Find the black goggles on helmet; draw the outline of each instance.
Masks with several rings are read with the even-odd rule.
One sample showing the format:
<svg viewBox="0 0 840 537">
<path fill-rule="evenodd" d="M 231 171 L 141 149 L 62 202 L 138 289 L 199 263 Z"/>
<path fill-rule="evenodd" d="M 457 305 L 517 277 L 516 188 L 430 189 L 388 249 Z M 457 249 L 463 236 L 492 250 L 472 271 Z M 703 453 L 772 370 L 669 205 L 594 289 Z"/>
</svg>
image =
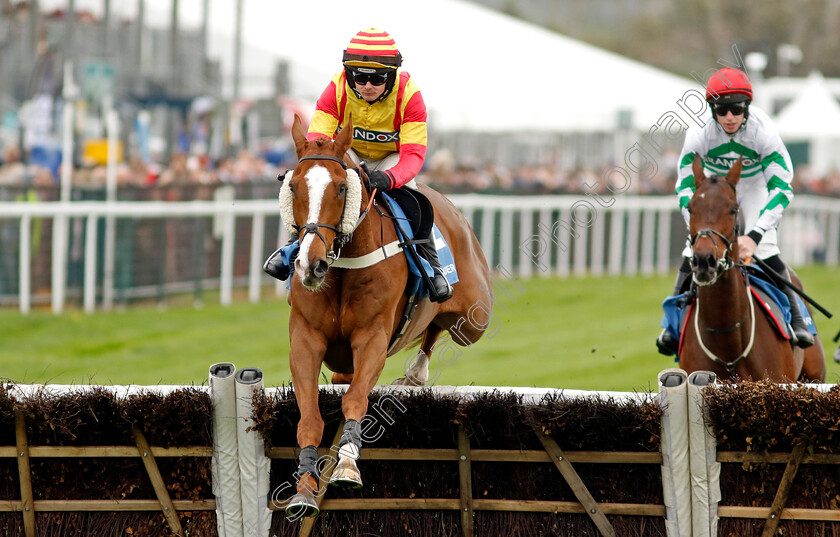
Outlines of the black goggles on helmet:
<svg viewBox="0 0 840 537">
<path fill-rule="evenodd" d="M 366 73 L 355 70 L 351 70 L 354 83 L 361 85 L 365 85 L 369 82 L 374 86 L 384 85 L 387 81 L 388 75 L 387 73 Z"/>
<path fill-rule="evenodd" d="M 726 116 L 730 112 L 736 116 L 744 114 L 747 110 L 748 104 L 747 102 L 734 102 L 730 103 L 712 103 L 711 106 L 714 114 L 721 117 Z"/>
</svg>

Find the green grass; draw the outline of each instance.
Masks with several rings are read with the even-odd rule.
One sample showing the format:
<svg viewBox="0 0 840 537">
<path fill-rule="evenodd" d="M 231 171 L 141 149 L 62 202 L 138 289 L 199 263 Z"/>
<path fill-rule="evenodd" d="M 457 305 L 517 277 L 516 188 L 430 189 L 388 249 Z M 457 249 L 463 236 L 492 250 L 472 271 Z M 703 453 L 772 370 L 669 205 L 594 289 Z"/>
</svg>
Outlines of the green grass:
<svg viewBox="0 0 840 537">
<path fill-rule="evenodd" d="M 46 311 L 24 315 L 9 309 L 0 311 L 0 374 L 20 383 L 170 384 L 200 384 L 206 381 L 209 365 L 226 360 L 240 367 L 261 367 L 266 386 L 286 384 L 291 381 L 288 362 L 288 306 L 282 300 L 268 300 L 256 305 L 241 302 L 227 308 L 218 306 L 154 308 L 138 307 L 119 312 L 88 315 L 75 311 L 56 316 Z M 524 294 L 510 288 L 515 301 L 499 293 L 495 310 L 497 331 L 469 348 L 450 346 L 461 354 L 449 353 L 447 365 L 433 358 L 429 376 L 439 385 L 533 386 L 590 390 L 649 391 L 655 389 L 657 372 L 674 365 L 672 359 L 656 354 L 653 341 L 659 331 L 660 303 L 672 285 L 673 275 L 652 277 L 523 280 Z M 811 296 L 840 316 L 840 291 L 833 268 L 815 267 L 798 270 Z M 837 345 L 831 341 L 840 323 L 815 314 L 829 361 L 827 383 L 840 381 L 840 366 L 830 359 Z M 388 360 L 380 383 L 388 383 L 401 375 L 410 352 L 404 352 Z"/>
</svg>

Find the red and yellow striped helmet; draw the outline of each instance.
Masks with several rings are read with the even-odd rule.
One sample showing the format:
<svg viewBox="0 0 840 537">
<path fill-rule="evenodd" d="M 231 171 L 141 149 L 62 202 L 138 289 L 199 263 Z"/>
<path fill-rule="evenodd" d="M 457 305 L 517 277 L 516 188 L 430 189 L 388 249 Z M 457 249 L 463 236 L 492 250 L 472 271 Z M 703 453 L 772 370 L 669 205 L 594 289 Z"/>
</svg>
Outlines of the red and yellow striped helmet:
<svg viewBox="0 0 840 537">
<path fill-rule="evenodd" d="M 347 67 L 359 67 L 396 69 L 402 64 L 402 57 L 393 39 L 387 32 L 374 28 L 370 28 L 358 32 L 351 40 L 343 55 L 343 64 Z"/>
</svg>

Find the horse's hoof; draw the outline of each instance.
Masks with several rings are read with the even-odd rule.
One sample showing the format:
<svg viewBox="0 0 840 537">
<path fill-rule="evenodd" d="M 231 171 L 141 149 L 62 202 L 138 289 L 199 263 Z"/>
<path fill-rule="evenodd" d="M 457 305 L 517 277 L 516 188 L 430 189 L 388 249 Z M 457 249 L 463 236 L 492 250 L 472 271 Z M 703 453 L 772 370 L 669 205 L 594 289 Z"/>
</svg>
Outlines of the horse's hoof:
<svg viewBox="0 0 840 537">
<path fill-rule="evenodd" d="M 346 457 L 340 457 L 339 461 L 330 478 L 330 485 L 347 487 L 352 488 L 359 488 L 363 486 L 360 473 L 354 460 Z"/>
<path fill-rule="evenodd" d="M 285 513 L 287 517 L 299 518 L 306 517 L 314 517 L 318 515 L 320 511 L 316 501 L 312 496 L 299 493 L 293 496 L 285 509 Z"/>
</svg>

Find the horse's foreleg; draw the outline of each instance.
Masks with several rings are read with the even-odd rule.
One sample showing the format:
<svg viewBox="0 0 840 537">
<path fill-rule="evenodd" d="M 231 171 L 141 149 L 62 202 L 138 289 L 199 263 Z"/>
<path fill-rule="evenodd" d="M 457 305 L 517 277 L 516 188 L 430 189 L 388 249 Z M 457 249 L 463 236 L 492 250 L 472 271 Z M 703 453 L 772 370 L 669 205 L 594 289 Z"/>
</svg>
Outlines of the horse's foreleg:
<svg viewBox="0 0 840 537">
<path fill-rule="evenodd" d="M 290 353 L 290 365 L 297 404 L 301 415 L 298 425 L 297 440 L 301 450 L 297 475 L 297 493 L 286 508 L 287 514 L 313 516 L 319 512 L 315 498 L 319 490 L 317 460 L 317 449 L 322 437 L 324 425 L 318 406 L 318 377 L 326 346 L 324 338 L 305 328 L 295 330 L 295 325 L 290 324 L 290 334 L 293 344 Z"/>
<path fill-rule="evenodd" d="M 367 411 L 369 394 L 378 380 L 384 366 L 388 340 L 384 330 L 371 330 L 357 331 L 351 338 L 351 346 L 353 351 L 354 373 L 353 379 L 342 400 L 342 410 L 346 420 L 343 433 L 338 448 L 338 462 L 330 480 L 331 484 L 340 484 L 361 487 L 362 481 L 356 462 L 359 457 L 362 443 L 361 422 Z"/>
</svg>

